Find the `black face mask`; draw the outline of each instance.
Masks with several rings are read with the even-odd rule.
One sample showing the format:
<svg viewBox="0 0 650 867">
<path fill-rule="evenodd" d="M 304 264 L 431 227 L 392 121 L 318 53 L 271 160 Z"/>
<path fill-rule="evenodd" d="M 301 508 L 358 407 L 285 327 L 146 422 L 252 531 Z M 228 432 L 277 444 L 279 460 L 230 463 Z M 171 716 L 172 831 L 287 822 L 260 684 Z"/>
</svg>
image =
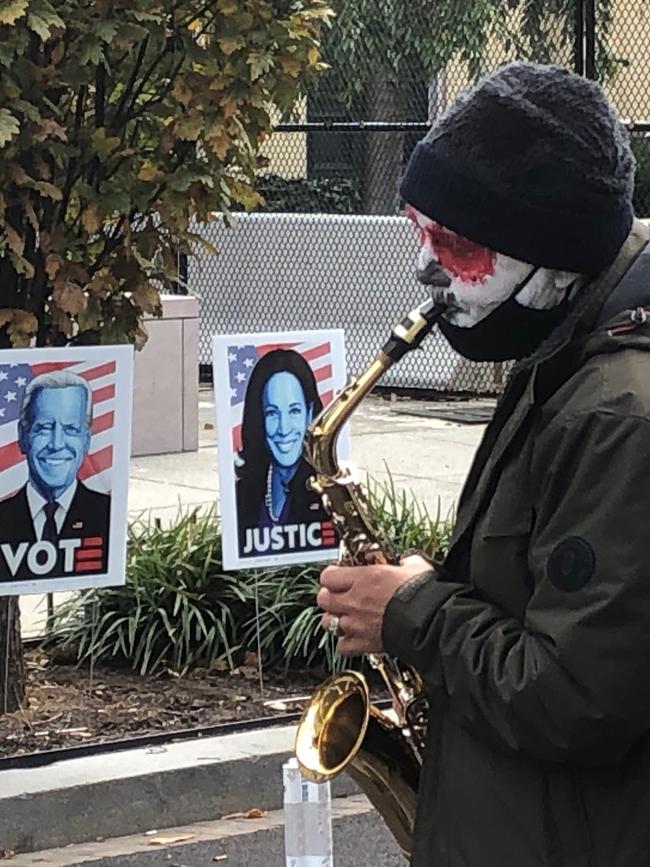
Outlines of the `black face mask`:
<svg viewBox="0 0 650 867">
<path fill-rule="evenodd" d="M 451 324 L 443 318 L 438 321 L 440 329 L 454 350 L 463 356 L 473 361 L 495 361 L 518 360 L 532 354 L 566 315 L 570 286 L 563 301 L 554 308 L 539 310 L 524 307 L 514 299 L 539 269 L 534 268 L 530 274 L 516 287 L 511 295 L 485 318 L 472 327 L 461 327 Z"/>
</svg>

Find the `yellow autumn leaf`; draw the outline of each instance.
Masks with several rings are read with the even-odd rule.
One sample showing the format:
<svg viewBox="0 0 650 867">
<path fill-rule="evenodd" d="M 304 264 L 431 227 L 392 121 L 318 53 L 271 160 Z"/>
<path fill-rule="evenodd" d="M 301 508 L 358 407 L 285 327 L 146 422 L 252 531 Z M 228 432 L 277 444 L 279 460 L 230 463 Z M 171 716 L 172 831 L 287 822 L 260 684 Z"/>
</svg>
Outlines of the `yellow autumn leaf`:
<svg viewBox="0 0 650 867">
<path fill-rule="evenodd" d="M 34 188 L 43 196 L 51 199 L 54 201 L 62 201 L 62 191 L 52 183 L 44 181 L 39 181 L 34 183 Z"/>
<path fill-rule="evenodd" d="M 232 143 L 231 137 L 226 128 L 221 123 L 214 123 L 206 134 L 206 142 L 212 151 L 221 159 L 225 159 Z"/>
<path fill-rule="evenodd" d="M 81 215 L 81 223 L 85 231 L 89 234 L 94 234 L 99 230 L 101 223 L 96 204 L 93 203 L 85 208 Z"/>
<path fill-rule="evenodd" d="M 189 105 L 192 97 L 192 90 L 180 77 L 175 83 L 172 89 L 171 94 L 178 102 L 186 107 Z"/>
<path fill-rule="evenodd" d="M 25 185 L 33 182 L 33 180 L 27 173 L 23 167 L 17 164 L 10 164 L 8 168 L 8 173 L 12 181 L 18 185 Z"/>
<path fill-rule="evenodd" d="M 65 55 L 66 45 L 63 39 L 59 39 L 59 41 L 55 44 L 50 53 L 50 60 L 51 64 L 55 66 L 59 64 Z"/>
<path fill-rule="evenodd" d="M 10 225 L 6 224 L 2 228 L 6 246 L 18 256 L 22 256 L 24 251 L 25 243 L 24 238 L 19 235 Z"/>
<path fill-rule="evenodd" d="M 164 176 L 162 171 L 150 161 L 145 161 L 142 165 L 137 176 L 139 180 L 149 182 L 161 180 Z"/>
<path fill-rule="evenodd" d="M 238 10 L 238 3 L 234 0 L 220 0 L 217 4 L 217 8 L 222 14 L 226 15 L 230 15 L 235 14 Z"/>
<path fill-rule="evenodd" d="M 45 270 L 50 280 L 54 280 L 63 263 L 61 257 L 54 253 L 49 253 L 45 262 Z"/>
<path fill-rule="evenodd" d="M 284 72 L 294 78 L 296 78 L 300 75 L 302 68 L 301 62 L 291 58 L 280 58 L 280 66 L 283 71 Z"/>
<path fill-rule="evenodd" d="M 135 330 L 132 335 L 132 341 L 136 351 L 142 350 L 147 343 L 149 335 L 144 325 L 141 323 Z"/>
<path fill-rule="evenodd" d="M 50 118 L 46 118 L 40 122 L 35 123 L 31 134 L 34 141 L 39 142 L 43 142 L 49 137 L 55 137 L 63 141 L 67 141 L 67 135 L 63 127 L 54 120 Z"/>
<path fill-rule="evenodd" d="M 202 129 L 203 121 L 200 115 L 196 114 L 191 114 L 174 123 L 174 131 L 177 137 L 183 140 L 195 141 L 198 137 Z"/>
<path fill-rule="evenodd" d="M 24 211 L 27 218 L 34 231 L 38 233 L 40 228 L 40 225 L 34 208 L 30 201 L 26 201 L 24 204 Z"/>
<path fill-rule="evenodd" d="M 156 313 L 160 308 L 161 303 L 159 291 L 149 282 L 144 282 L 136 287 L 132 293 L 132 299 L 141 310 L 146 313 Z"/>
<path fill-rule="evenodd" d="M 85 287 L 89 295 L 93 298 L 103 299 L 108 297 L 116 288 L 116 283 L 115 279 L 107 269 L 102 269 L 94 275 L 90 283 Z"/>
<path fill-rule="evenodd" d="M 309 65 L 312 67 L 316 67 L 320 59 L 320 53 L 318 49 L 314 44 L 308 48 L 307 54 Z"/>
<path fill-rule="evenodd" d="M 87 304 L 87 299 L 83 289 L 78 285 L 67 281 L 63 281 L 56 285 L 52 295 L 52 300 L 62 312 L 72 315 L 79 313 L 85 309 Z"/>
<path fill-rule="evenodd" d="M 11 322 L 16 311 L 8 308 L 4 308 L 0 310 L 0 328 Z"/>
<path fill-rule="evenodd" d="M 55 137 L 62 141 L 67 142 L 67 135 L 66 131 L 57 121 L 52 118 L 46 118 L 41 125 L 49 136 Z"/>
<path fill-rule="evenodd" d="M 236 114 L 238 110 L 238 102 L 230 97 L 226 97 L 220 101 L 222 112 L 224 119 L 228 119 Z"/>
<path fill-rule="evenodd" d="M 29 281 L 34 277 L 35 271 L 33 264 L 23 257 L 11 252 L 10 251 L 9 257 L 16 272 L 25 276 Z"/>
<path fill-rule="evenodd" d="M 183 842 L 192 839 L 195 835 L 191 833 L 187 834 L 176 834 L 160 835 L 149 839 L 148 844 L 151 845 L 157 845 L 166 846 L 171 844 Z"/>
<path fill-rule="evenodd" d="M 219 47 L 223 53 L 229 56 L 241 48 L 245 47 L 246 43 L 242 36 L 231 36 L 229 37 L 223 37 L 218 40 Z"/>
<path fill-rule="evenodd" d="M 35 315 L 29 312 L 21 310 L 15 310 L 10 324 L 7 330 L 9 336 L 14 347 L 25 347 L 30 345 L 31 341 L 38 329 L 38 321 Z"/>
<path fill-rule="evenodd" d="M 7 0 L 9 1 L 0 3 L 0 24 L 12 25 L 18 20 L 25 15 L 29 4 L 29 0 Z"/>
</svg>

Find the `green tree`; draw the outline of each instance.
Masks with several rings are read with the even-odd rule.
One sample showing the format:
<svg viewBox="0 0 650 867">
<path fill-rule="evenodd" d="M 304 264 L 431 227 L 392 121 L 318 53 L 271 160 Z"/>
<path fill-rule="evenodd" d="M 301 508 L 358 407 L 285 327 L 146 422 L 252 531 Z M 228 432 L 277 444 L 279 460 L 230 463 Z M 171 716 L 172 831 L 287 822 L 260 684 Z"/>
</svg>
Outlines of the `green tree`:
<svg viewBox="0 0 650 867">
<path fill-rule="evenodd" d="M 435 93 L 432 87 L 432 112 L 427 111 L 427 89 L 454 59 L 470 80 L 499 63 L 515 58 L 558 63 L 571 67 L 574 36 L 575 0 L 332 0 L 337 18 L 324 43 L 324 56 L 332 68 L 320 81 L 313 100 L 323 99 L 346 106 L 351 116 L 368 121 L 400 122 L 429 119 L 427 115 L 435 113 Z M 364 212 L 369 213 L 394 213 L 398 201 L 397 190 L 403 155 L 404 136 L 399 133 L 366 133 L 363 184 Z M 598 0 L 599 34 L 604 37 L 609 21 L 609 0 Z M 602 38 L 598 49 L 602 67 L 606 60 Z M 420 104 L 417 117 L 414 104 L 418 91 Z M 446 81 L 446 87 L 453 89 L 454 81 Z"/>
<path fill-rule="evenodd" d="M 160 312 L 159 290 L 177 282 L 177 257 L 204 242 L 192 231 L 192 219 L 206 220 L 212 212 L 227 212 L 232 204 L 251 208 L 259 201 L 251 185 L 261 146 L 270 133 L 275 118 L 293 106 L 302 82 L 319 69 L 319 30 L 331 13 L 323 0 L 95 0 L 0 0 L 0 347 L 131 342 L 140 347 L 146 339 L 142 315 Z M 5 599 L 0 605 L 0 643 L 9 651 L 8 668 L 0 664 L 0 711 L 15 708 L 24 696 L 17 604 Z"/>
</svg>

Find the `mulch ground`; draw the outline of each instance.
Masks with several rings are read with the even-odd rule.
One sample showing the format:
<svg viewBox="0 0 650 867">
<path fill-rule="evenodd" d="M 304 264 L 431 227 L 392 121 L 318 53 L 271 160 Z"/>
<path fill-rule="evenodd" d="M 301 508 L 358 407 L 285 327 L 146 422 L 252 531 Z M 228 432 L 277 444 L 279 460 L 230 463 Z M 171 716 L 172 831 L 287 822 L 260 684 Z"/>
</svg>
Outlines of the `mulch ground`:
<svg viewBox="0 0 650 867">
<path fill-rule="evenodd" d="M 233 672 L 216 669 L 195 671 L 184 677 L 166 675 L 140 677 L 132 672 L 95 668 L 93 672 L 70 665 L 53 665 L 40 650 L 26 653 L 28 705 L 24 709 L 0 717 L 0 756 L 13 756 L 40 751 L 130 738 L 155 733 L 191 729 L 233 721 L 275 716 L 300 709 L 302 701 L 294 699 L 309 695 L 317 681 L 312 676 L 291 674 L 288 678 L 278 674 L 264 674 L 264 693 L 262 697 L 255 657 Z"/>
</svg>

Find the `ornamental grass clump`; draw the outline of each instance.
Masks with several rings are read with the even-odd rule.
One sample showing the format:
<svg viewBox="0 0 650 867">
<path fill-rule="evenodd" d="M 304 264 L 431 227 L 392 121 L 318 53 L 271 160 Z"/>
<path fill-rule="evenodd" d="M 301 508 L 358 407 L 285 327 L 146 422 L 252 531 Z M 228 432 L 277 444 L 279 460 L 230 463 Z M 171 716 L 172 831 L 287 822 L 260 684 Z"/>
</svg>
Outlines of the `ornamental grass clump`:
<svg viewBox="0 0 650 867">
<path fill-rule="evenodd" d="M 43 647 L 55 656 L 71 658 L 80 663 L 94 662 L 128 667 L 144 675 L 165 671 L 183 674 L 197 667 L 211 667 L 216 661 L 235 668 L 248 650 L 258 654 L 265 668 L 310 670 L 321 674 L 351 664 L 337 655 L 332 636 L 320 627 L 321 614 L 315 603 L 321 564 L 232 572 L 223 571 L 220 526 L 214 510 L 202 514 L 197 510 L 181 515 L 169 526 L 140 519 L 129 530 L 126 585 L 85 591 L 58 607 Z M 447 545 L 450 521 L 433 515 L 410 494 L 398 491 L 389 475 L 388 482 L 367 484 L 370 503 L 384 532 L 398 551 L 421 551 L 430 557 Z"/>
</svg>

